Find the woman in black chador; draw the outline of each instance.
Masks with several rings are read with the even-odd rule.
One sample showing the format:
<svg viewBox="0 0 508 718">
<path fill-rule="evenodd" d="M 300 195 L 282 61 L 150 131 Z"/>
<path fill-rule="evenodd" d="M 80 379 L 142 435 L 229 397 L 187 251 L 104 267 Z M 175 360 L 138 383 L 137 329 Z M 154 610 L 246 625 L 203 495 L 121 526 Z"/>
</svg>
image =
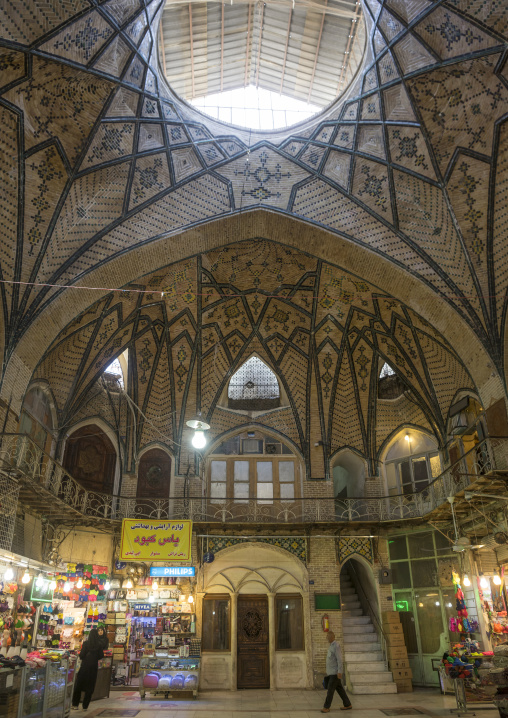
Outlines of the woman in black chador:
<svg viewBox="0 0 508 718">
<path fill-rule="evenodd" d="M 85 711 L 88 708 L 96 683 L 98 672 L 98 661 L 104 657 L 104 652 L 103 645 L 96 628 L 92 628 L 87 640 L 84 642 L 79 656 L 81 660 L 81 666 L 77 675 L 72 700 L 72 706 L 73 710 L 78 710 L 82 691 L 84 695 L 82 706 Z"/>
</svg>

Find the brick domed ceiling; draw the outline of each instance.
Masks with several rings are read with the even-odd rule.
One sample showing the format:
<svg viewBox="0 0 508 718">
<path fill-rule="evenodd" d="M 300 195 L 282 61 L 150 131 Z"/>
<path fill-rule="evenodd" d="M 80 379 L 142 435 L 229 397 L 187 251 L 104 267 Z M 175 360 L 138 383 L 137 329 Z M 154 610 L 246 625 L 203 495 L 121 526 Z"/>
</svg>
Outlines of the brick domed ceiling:
<svg viewBox="0 0 508 718">
<path fill-rule="evenodd" d="M 505 59 L 506 6 L 462 0 L 435 3 L 365 0 L 364 13 L 369 36 L 363 69 L 344 97 L 305 126 L 267 136 L 233 129 L 207 119 L 179 100 L 164 80 L 158 61 L 158 27 L 164 3 L 157 0 L 109 0 L 92 4 L 84 0 L 69 4 L 46 0 L 7 6 L 0 21 L 1 216 L 0 286 L 4 329 L 0 338 L 4 364 L 2 398 L 8 402 L 13 387 L 26 386 L 41 356 L 65 326 L 90 305 L 89 312 L 104 311 L 94 304 L 101 292 L 61 289 L 68 286 L 117 287 L 147 271 L 144 264 L 164 249 L 165 257 L 149 270 L 207 251 L 208 227 L 237 215 L 246 223 L 294 220 L 284 245 L 297 247 L 307 233 L 328 237 L 312 254 L 325 261 L 337 246 L 363 249 L 366 264 L 379 263 L 379 287 L 391 264 L 405 280 L 390 290 L 395 298 L 404 291 L 407 305 L 438 327 L 442 315 L 451 312 L 468 346 L 454 348 L 503 374 L 508 266 L 506 203 L 507 152 L 505 115 L 508 95 Z M 163 335 L 175 319 L 155 306 L 149 311 L 160 319 Z M 436 423 L 439 413 L 429 385 L 424 403 Z M 186 327 L 187 354 L 194 352 L 191 328 Z M 377 349 L 372 326 L 366 355 Z M 217 244 L 229 245 L 236 239 L 225 232 Z M 152 317 L 151 342 L 160 341 Z M 204 281 L 193 260 L 194 282 Z M 91 374 L 80 368 L 84 390 Z M 122 309 L 121 324 L 136 308 Z M 294 433 L 301 440 L 306 430 L 302 424 Z M 365 423 L 360 442 L 370 441 Z M 138 329 L 125 329 L 134 342 Z M 214 390 L 210 389 L 208 410 L 212 410 Z M 347 353 L 355 353 L 349 337 Z M 369 303 L 372 316 L 379 310 Z M 301 332 L 311 331 L 303 321 Z M 186 232 L 185 248 L 179 241 Z"/>
</svg>

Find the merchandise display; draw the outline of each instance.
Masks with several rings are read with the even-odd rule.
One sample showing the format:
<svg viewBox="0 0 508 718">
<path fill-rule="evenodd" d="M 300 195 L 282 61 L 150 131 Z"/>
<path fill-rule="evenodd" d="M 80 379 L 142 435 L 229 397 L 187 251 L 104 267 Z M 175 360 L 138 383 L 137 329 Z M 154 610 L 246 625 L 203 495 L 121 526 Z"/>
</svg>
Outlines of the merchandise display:
<svg viewBox="0 0 508 718">
<path fill-rule="evenodd" d="M 191 691 L 195 700 L 197 696 L 199 683 L 200 657 L 179 657 L 176 649 L 149 649 L 148 653 L 153 655 L 146 655 L 141 659 L 139 689 L 141 698 L 145 699 L 146 694 L 165 694 L 165 697 L 178 691 Z"/>
</svg>

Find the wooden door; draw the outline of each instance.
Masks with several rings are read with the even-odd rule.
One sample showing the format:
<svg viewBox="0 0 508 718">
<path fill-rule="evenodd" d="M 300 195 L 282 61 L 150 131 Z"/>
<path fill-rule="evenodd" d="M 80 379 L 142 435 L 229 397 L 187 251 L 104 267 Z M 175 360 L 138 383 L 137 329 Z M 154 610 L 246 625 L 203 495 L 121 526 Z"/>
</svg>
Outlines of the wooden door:
<svg viewBox="0 0 508 718">
<path fill-rule="evenodd" d="M 238 656 L 237 665 L 237 688 L 270 688 L 269 659 L 269 648 L 268 639 L 269 635 L 267 598 L 262 596 L 245 596 L 239 595 L 238 600 L 237 645 Z"/>
</svg>

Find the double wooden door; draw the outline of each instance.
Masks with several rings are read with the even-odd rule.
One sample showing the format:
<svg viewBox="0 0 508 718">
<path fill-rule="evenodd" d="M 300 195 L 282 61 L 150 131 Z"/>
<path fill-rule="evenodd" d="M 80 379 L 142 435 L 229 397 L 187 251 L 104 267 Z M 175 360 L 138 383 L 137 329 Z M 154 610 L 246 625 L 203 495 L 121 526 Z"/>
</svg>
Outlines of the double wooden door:
<svg viewBox="0 0 508 718">
<path fill-rule="evenodd" d="M 262 596 L 240 596 L 238 597 L 237 642 L 237 688 L 270 688 L 269 655 L 269 640 L 268 607 L 267 598 Z"/>
</svg>

